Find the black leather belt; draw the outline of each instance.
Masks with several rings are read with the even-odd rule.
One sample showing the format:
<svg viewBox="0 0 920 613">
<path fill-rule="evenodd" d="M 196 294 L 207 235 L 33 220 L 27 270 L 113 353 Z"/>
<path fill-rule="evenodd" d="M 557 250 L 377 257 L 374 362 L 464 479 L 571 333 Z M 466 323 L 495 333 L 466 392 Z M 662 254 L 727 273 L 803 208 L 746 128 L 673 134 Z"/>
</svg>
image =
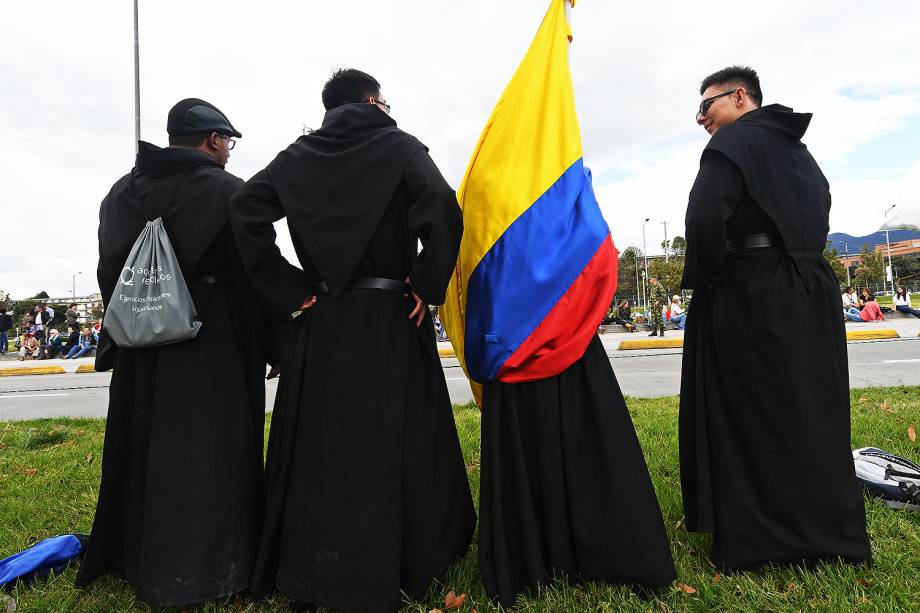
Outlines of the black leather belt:
<svg viewBox="0 0 920 613">
<path fill-rule="evenodd" d="M 728 239 L 726 242 L 726 248 L 728 254 L 744 250 L 764 248 L 779 246 L 779 243 L 771 235 L 762 233 L 748 235 L 740 239 Z"/>
<path fill-rule="evenodd" d="M 225 282 L 225 279 L 214 275 L 200 275 L 191 279 L 190 283 L 198 284 L 217 285 Z"/>
<path fill-rule="evenodd" d="M 352 280 L 346 287 L 346 290 L 359 289 L 374 289 L 407 294 L 411 293 L 412 289 L 408 283 L 385 278 L 365 277 Z M 312 284 L 312 291 L 314 295 L 325 294 L 330 292 L 327 284 L 323 280 Z"/>
</svg>

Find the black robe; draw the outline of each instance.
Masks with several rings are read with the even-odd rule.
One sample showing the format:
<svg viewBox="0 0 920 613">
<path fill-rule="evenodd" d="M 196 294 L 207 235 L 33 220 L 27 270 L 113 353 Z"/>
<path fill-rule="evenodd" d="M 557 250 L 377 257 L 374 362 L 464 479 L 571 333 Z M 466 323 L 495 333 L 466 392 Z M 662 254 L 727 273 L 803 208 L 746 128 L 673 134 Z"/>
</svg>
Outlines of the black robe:
<svg viewBox="0 0 920 613">
<path fill-rule="evenodd" d="M 339 610 L 394 611 L 401 607 L 401 590 L 416 598 L 469 547 L 476 519 L 430 316 L 418 327 L 407 318 L 411 307 L 401 292 L 347 288 L 349 280 L 364 277 L 410 279 L 415 291 L 429 303 L 442 303 L 459 247 L 462 225 L 457 199 L 419 141 L 397 129 L 394 121 L 374 105 L 354 104 L 329 110 L 320 129 L 299 139 L 247 183 L 232 200 L 233 222 L 245 266 L 278 320 L 299 307 L 317 281 L 326 281 L 331 293 L 319 294 L 317 304 L 287 324 L 287 342 L 275 405 L 266 464 L 266 500 L 263 537 L 251 588 L 258 595 L 277 589 L 295 599 Z M 275 245 L 272 222 L 286 216 L 302 271 L 285 261 Z M 418 239 L 425 249 L 416 255 Z"/>
<path fill-rule="evenodd" d="M 224 170 L 205 153 L 183 148 L 160 149 L 142 141 L 134 171 L 115 183 L 100 208 L 98 283 L 107 304 L 131 247 L 147 220 L 161 215 L 203 326 L 196 340 L 137 350 L 115 348 L 99 497 L 90 541 L 77 576 L 77 585 L 86 585 L 104 573 L 124 577 L 133 585 L 140 599 L 154 605 L 188 605 L 236 593 L 248 587 L 260 526 L 265 361 L 251 329 L 261 310 L 242 272 L 229 223 L 229 200 L 242 181 Z M 210 283 L 197 281 L 210 276 Z"/>
<path fill-rule="evenodd" d="M 827 181 L 800 139 L 812 117 L 775 104 L 750 112 L 718 131 L 705 149 L 686 213 L 686 263 L 682 287 L 694 290 L 685 333 L 679 426 L 682 490 L 688 529 L 714 533 L 712 560 L 724 569 L 749 569 L 768 563 L 804 562 L 837 557 L 856 562 L 871 560 L 863 503 L 850 453 L 850 416 L 847 357 L 838 281 L 823 257 L 831 200 Z M 776 246 L 728 253 L 725 242 L 758 233 L 770 234 Z"/>
<path fill-rule="evenodd" d="M 486 382 L 483 389 L 482 444 L 480 499 L 479 564 L 487 594 L 505 607 L 512 607 L 519 592 L 547 586 L 554 577 L 610 581 L 654 588 L 669 584 L 676 576 L 659 505 L 625 401 L 599 337 L 595 336 L 581 358 L 559 375 L 527 383 Z"/>
</svg>

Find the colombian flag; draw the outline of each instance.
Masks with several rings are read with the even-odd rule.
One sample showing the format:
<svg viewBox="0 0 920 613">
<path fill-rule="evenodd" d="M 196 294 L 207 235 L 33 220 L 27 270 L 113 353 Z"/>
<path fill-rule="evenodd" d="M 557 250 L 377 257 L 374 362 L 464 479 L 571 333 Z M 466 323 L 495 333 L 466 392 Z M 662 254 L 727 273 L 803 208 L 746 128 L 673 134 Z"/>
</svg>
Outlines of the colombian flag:
<svg viewBox="0 0 920 613">
<path fill-rule="evenodd" d="M 458 358 L 473 381 L 525 382 L 559 374 L 582 356 L 610 304 L 616 285 L 617 252 L 592 190 L 590 172 L 584 165 L 568 58 L 571 35 L 566 14 L 571 0 L 553 0 L 528 51 L 494 109 L 480 137 L 457 194 L 463 212 L 464 232 L 458 260 L 441 313 Z"/>
</svg>

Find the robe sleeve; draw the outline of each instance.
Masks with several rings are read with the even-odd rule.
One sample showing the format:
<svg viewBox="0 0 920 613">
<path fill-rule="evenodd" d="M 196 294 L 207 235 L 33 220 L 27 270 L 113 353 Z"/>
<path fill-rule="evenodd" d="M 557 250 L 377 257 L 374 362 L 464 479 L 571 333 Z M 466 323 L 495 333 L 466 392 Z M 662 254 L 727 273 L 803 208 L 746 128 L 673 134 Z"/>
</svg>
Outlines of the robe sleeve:
<svg viewBox="0 0 920 613">
<path fill-rule="evenodd" d="M 242 265 L 248 277 L 270 312 L 271 320 L 282 321 L 295 311 L 312 292 L 303 272 L 285 259 L 276 244 L 276 235 L 272 223 L 286 216 L 267 169 L 263 169 L 242 186 L 231 199 L 230 210 L 231 221 Z"/>
<path fill-rule="evenodd" d="M 697 289 L 704 288 L 723 277 L 726 254 L 726 223 L 741 201 L 744 188 L 743 173 L 727 156 L 708 149 L 703 155 L 699 171 L 690 194 L 685 223 L 686 243 L 685 264 L 681 287 L 685 289 Z"/>
<path fill-rule="evenodd" d="M 455 266 L 463 230 L 462 214 L 457 201 L 455 192 L 447 183 L 426 151 L 421 150 L 410 159 L 403 177 L 404 184 L 407 189 L 410 201 L 408 216 L 410 235 L 421 242 L 422 248 L 413 263 L 410 278 L 414 291 L 428 304 L 444 304 L 446 289 Z"/>
</svg>

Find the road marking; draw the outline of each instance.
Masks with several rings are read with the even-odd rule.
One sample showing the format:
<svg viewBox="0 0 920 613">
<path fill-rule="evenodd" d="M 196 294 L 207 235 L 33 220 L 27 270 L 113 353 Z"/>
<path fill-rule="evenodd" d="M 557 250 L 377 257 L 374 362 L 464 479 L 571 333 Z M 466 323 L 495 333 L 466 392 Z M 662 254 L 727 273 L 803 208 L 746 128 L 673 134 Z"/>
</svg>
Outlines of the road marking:
<svg viewBox="0 0 920 613">
<path fill-rule="evenodd" d="M 920 358 L 916 358 L 918 359 L 908 359 L 888 360 L 884 360 L 883 363 L 913 363 L 920 362 Z"/>
<path fill-rule="evenodd" d="M 24 398 L 47 397 L 54 397 L 67 396 L 70 394 L 64 393 L 59 394 L 36 394 L 16 395 L 12 395 L 0 394 L 0 399 L 15 398 Z"/>
<path fill-rule="evenodd" d="M 465 377 L 458 377 L 456 378 L 447 378 L 444 380 L 449 381 L 465 381 L 468 379 Z"/>
</svg>

